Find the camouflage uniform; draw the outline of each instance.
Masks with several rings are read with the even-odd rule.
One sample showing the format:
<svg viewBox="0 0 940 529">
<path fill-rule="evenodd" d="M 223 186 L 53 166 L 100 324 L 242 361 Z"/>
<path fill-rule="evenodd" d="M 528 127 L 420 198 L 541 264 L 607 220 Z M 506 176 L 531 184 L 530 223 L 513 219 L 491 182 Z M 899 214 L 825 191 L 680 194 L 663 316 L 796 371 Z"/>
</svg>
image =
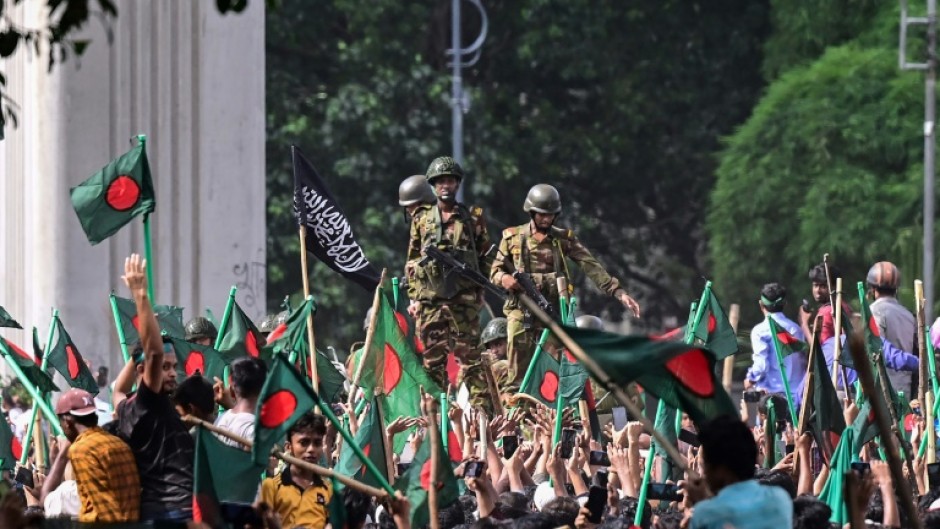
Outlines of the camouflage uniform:
<svg viewBox="0 0 940 529">
<path fill-rule="evenodd" d="M 469 266 L 484 272 L 489 269 L 492 259 L 486 256 L 491 244 L 481 209 L 457 204 L 451 217 L 444 222 L 439 205 L 421 205 L 415 212 L 411 227 L 407 268 L 409 298 L 419 303 L 416 325 L 419 337 L 424 345 L 423 363 L 430 376 L 446 390 L 447 384 L 446 364 L 448 352 L 452 351 L 464 367 L 461 372 L 476 405 L 482 404 L 481 394 L 486 393 L 486 382 L 483 377 L 479 346 L 481 297 L 481 288 L 453 272 L 445 276 L 441 267 L 431 260 L 422 265 L 423 249 L 429 244 L 435 244 Z"/>
<path fill-rule="evenodd" d="M 573 259 L 600 290 L 614 296 L 621 289 L 620 282 L 609 274 L 570 230 L 553 226 L 547 236 L 539 243 L 533 236 L 533 224 L 529 223 L 504 230 L 497 255 L 491 267 L 490 280 L 499 286 L 504 275 L 519 271 L 528 273 L 547 300 L 558 307 L 559 295 L 556 281 L 558 277 L 570 278 L 567 268 L 566 258 Z M 505 303 L 504 310 L 507 320 L 509 377 L 512 382 L 510 390 L 517 390 L 527 369 L 544 326 L 533 319 L 528 329 L 524 328 L 523 311 L 517 297 L 513 295 Z"/>
</svg>

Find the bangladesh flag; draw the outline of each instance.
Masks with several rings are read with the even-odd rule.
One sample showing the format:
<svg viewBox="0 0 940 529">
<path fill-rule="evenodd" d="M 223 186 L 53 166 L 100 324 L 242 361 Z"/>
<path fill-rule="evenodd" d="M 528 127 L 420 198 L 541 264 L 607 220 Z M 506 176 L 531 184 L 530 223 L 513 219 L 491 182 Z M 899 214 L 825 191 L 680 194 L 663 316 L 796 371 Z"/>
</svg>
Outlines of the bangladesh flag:
<svg viewBox="0 0 940 529">
<path fill-rule="evenodd" d="M 177 374 L 181 379 L 199 374 L 211 381 L 215 379 L 224 380 L 224 369 L 228 364 L 219 352 L 212 347 L 201 345 L 176 338 L 171 338 L 173 347 L 177 357 Z"/>
<path fill-rule="evenodd" d="M 53 382 L 51 377 L 41 369 L 33 357 L 11 342 L 1 337 L 0 338 L 0 345 L 4 351 L 4 355 L 9 362 L 15 363 L 21 369 L 27 380 L 21 381 L 25 384 L 30 384 L 43 393 L 49 393 L 53 391 L 59 391 L 59 389 Z"/>
<path fill-rule="evenodd" d="M 253 503 L 256 497 L 261 476 L 266 466 L 255 464 L 249 452 L 225 444 L 214 435 L 202 428 L 197 428 L 195 439 L 194 466 L 193 517 L 194 522 L 203 522 L 214 528 L 225 527 L 220 507 L 221 502 Z"/>
<path fill-rule="evenodd" d="M 863 283 L 859 282 L 858 284 L 860 304 L 860 313 L 865 339 L 865 347 L 870 360 L 883 352 L 883 346 L 879 327 L 871 311 L 870 306 L 865 296 Z M 850 354 L 847 348 L 843 348 L 843 352 L 840 358 L 841 363 L 847 367 L 854 367 L 854 363 Z M 849 318 L 842 317 L 843 322 Z"/>
<path fill-rule="evenodd" d="M 386 457 L 383 438 L 385 430 L 381 420 L 377 402 L 373 400 L 363 421 L 355 435 L 355 442 L 388 481 Z M 334 470 L 342 474 L 377 488 L 381 486 L 358 458 L 349 443 L 343 443 L 339 459 Z"/>
<path fill-rule="evenodd" d="M 7 327 L 11 328 L 22 329 L 22 326 L 0 305 L 0 327 Z"/>
<path fill-rule="evenodd" d="M 0 470 L 14 470 L 18 461 L 22 455 L 22 447 L 19 441 L 13 433 L 10 425 L 5 418 L 0 418 Z"/>
<path fill-rule="evenodd" d="M 812 399 L 813 411 L 810 417 L 810 427 L 818 445 L 824 447 L 823 454 L 831 454 L 846 426 L 842 412 L 842 405 L 834 388 L 825 357 L 822 353 L 813 354 L 813 363 L 809 368 L 813 370 L 813 392 Z"/>
<path fill-rule="evenodd" d="M 776 350 L 780 354 L 781 358 L 785 358 L 796 352 L 804 352 L 808 351 L 808 344 L 800 340 L 779 325 L 773 317 L 768 314 L 767 319 L 770 331 Z"/>
<path fill-rule="evenodd" d="M 112 161 L 105 167 L 77 186 L 70 190 L 72 204 L 89 241 L 94 245 L 108 238 L 138 215 L 153 213 L 155 206 L 155 197 L 151 174 L 144 143 L 142 142 L 125 154 Z"/>
<path fill-rule="evenodd" d="M 565 326 L 565 330 L 616 384 L 623 386 L 635 381 L 650 393 L 665 401 L 667 405 L 686 411 L 694 422 L 698 423 L 722 415 L 737 415 L 737 411 L 730 398 L 715 377 L 715 356 L 707 349 L 673 341 L 659 341 L 646 336 L 625 336 L 602 331 Z"/>
<path fill-rule="evenodd" d="M 289 363 L 284 355 L 276 354 L 258 400 L 254 430 L 255 436 L 251 457 L 259 464 L 266 466 L 271 448 L 282 440 L 288 430 L 302 415 L 315 407 L 318 397 L 297 370 Z"/>
<path fill-rule="evenodd" d="M 719 360 L 738 352 L 737 337 L 731 324 L 715 293 L 709 287 L 708 296 L 701 321 L 694 331 L 695 339 L 701 342 L 706 348 L 712 352 L 715 358 Z"/>
<path fill-rule="evenodd" d="M 533 396 L 545 404 L 551 407 L 555 406 L 558 393 L 560 387 L 563 397 L 563 405 L 577 401 L 583 394 L 588 377 L 587 373 L 576 361 L 566 349 L 561 356 L 561 362 L 557 361 L 543 349 L 535 359 L 536 364 L 533 373 L 526 386 L 520 388 L 520 392 Z"/>
<path fill-rule="evenodd" d="M 163 334 L 175 338 L 185 338 L 185 330 L 183 322 L 183 307 L 168 305 L 154 305 L 153 309 Z M 132 300 L 114 295 L 118 309 L 118 313 L 126 343 L 133 344 L 140 340 L 139 333 L 139 320 L 137 314 L 136 303 Z"/>
<path fill-rule="evenodd" d="M 832 511 L 830 521 L 839 524 L 840 527 L 849 521 L 849 511 L 844 498 L 844 474 L 850 471 L 852 462 L 856 460 L 858 452 L 853 447 L 856 443 L 854 430 L 848 429 L 842 436 L 831 458 L 829 476 L 818 498 L 829 506 Z"/>
<path fill-rule="evenodd" d="M 226 359 L 230 361 L 243 356 L 259 357 L 261 349 L 266 342 L 260 331 L 256 327 L 252 321 L 235 301 L 228 321 L 225 327 L 219 330 L 218 350 Z"/>
<path fill-rule="evenodd" d="M 46 353 L 48 365 L 52 367 L 66 380 L 70 387 L 82 389 L 94 395 L 98 393 L 99 389 L 96 381 L 78 349 L 67 332 L 60 318 L 54 318 L 55 334 L 51 350 Z M 37 337 L 34 330 L 34 342 Z"/>
<path fill-rule="evenodd" d="M 872 404 L 872 398 L 883 399 L 882 380 L 879 373 L 875 370 L 874 374 L 875 388 L 876 396 L 867 396 L 861 404 L 859 413 L 852 425 L 850 429 L 854 432 L 855 440 L 855 453 L 860 453 L 861 448 L 866 444 L 882 434 L 875 418 L 874 408 Z M 889 393 L 892 397 L 892 404 L 898 417 L 902 417 L 903 411 L 900 407 L 900 403 L 896 394 L 890 386 L 890 380 L 887 381 Z"/>
<path fill-rule="evenodd" d="M 457 501 L 459 494 L 458 487 L 451 464 L 439 436 L 429 436 L 421 445 L 414 457 L 413 462 L 404 475 L 400 476 L 395 485 L 397 489 L 406 495 L 411 505 L 411 521 L 412 527 L 424 527 L 429 521 L 429 492 L 431 488 L 431 443 L 437 443 L 439 450 L 439 457 L 433 485 L 437 491 L 437 504 L 439 509 L 445 509 Z"/>
</svg>

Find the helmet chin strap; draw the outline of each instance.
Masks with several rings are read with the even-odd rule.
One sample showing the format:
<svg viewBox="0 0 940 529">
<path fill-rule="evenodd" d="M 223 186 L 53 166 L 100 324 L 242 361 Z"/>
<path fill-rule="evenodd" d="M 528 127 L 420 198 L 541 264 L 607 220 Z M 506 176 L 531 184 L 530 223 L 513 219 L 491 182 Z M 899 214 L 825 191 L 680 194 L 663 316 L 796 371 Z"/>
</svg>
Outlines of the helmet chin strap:
<svg viewBox="0 0 940 529">
<path fill-rule="evenodd" d="M 537 232 L 542 233 L 548 233 L 555 222 L 560 214 L 554 214 L 551 223 L 548 228 L 542 229 L 538 224 L 535 219 L 536 212 L 530 210 L 530 217 L 532 224 Z"/>
</svg>

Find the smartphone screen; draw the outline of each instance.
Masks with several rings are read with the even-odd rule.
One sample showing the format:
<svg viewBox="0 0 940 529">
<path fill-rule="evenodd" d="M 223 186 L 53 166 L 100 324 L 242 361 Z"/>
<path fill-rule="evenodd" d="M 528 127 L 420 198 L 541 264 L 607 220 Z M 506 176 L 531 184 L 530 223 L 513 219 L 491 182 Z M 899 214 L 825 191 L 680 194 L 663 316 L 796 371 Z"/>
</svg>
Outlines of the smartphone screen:
<svg viewBox="0 0 940 529">
<path fill-rule="evenodd" d="M 576 434 L 575 430 L 569 429 L 565 429 L 562 431 L 561 446 L 561 453 L 560 455 L 562 459 L 570 459 L 573 453 L 575 438 Z"/>
<path fill-rule="evenodd" d="M 683 497 L 681 491 L 677 485 L 662 483 L 648 483 L 648 498 L 653 499 L 667 501 L 682 501 Z"/>
<path fill-rule="evenodd" d="M 605 511 L 607 500 L 607 491 L 606 487 L 592 486 L 589 492 L 588 499 L 585 506 L 589 511 L 588 521 L 595 524 L 599 524 L 603 517 Z"/>
<path fill-rule="evenodd" d="M 594 475 L 592 479 L 593 481 L 593 485 L 606 488 L 608 484 L 609 480 L 609 474 L 606 468 L 600 468 Z"/>
<path fill-rule="evenodd" d="M 627 424 L 627 413 L 626 408 L 622 407 L 615 407 L 612 409 L 613 423 L 615 430 L 622 430 Z"/>
<path fill-rule="evenodd" d="M 869 472 L 870 468 L 869 463 L 861 462 L 851 462 L 851 470 L 856 473 L 860 475 L 864 475 Z"/>
<path fill-rule="evenodd" d="M 509 459 L 515 453 L 518 448 L 518 437 L 513 435 L 514 436 L 506 436 L 502 437 L 502 443 L 503 455 L 504 459 Z"/>
<path fill-rule="evenodd" d="M 681 429 L 678 436 L 679 440 L 696 448 L 700 446 L 700 442 L 698 439 L 696 434 L 684 429 Z"/>
<path fill-rule="evenodd" d="M 32 471 L 28 468 L 24 467 L 19 467 L 13 480 L 27 487 L 33 488 L 34 486 L 33 475 Z"/>
<path fill-rule="evenodd" d="M 927 465 L 928 477 L 928 487 L 932 490 L 940 488 L 940 463 L 930 463 Z"/>
<path fill-rule="evenodd" d="M 606 452 L 600 451 L 592 450 L 589 455 L 589 459 L 588 464 L 593 466 L 597 466 L 610 467 L 610 461 Z"/>
<path fill-rule="evenodd" d="M 480 477 L 483 472 L 483 463 L 478 461 L 472 461 L 467 463 L 465 473 L 465 477 Z"/>
<path fill-rule="evenodd" d="M 795 448 L 795 444 L 788 444 L 786 445 L 785 446 L 785 455 L 788 455 L 794 452 Z"/>
</svg>

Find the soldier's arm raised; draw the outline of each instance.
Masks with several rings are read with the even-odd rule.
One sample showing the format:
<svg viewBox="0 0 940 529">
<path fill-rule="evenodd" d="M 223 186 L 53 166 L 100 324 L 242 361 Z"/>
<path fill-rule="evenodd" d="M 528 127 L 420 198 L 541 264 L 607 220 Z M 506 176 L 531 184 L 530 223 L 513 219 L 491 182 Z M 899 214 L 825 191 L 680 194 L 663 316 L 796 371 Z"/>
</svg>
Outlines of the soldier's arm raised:
<svg viewBox="0 0 940 529">
<path fill-rule="evenodd" d="M 611 276 L 599 262 L 590 252 L 574 235 L 569 232 L 569 247 L 567 255 L 579 265 L 584 272 L 595 284 L 601 290 L 615 297 L 637 317 L 640 317 L 640 306 L 622 287 L 618 279 Z"/>
</svg>

